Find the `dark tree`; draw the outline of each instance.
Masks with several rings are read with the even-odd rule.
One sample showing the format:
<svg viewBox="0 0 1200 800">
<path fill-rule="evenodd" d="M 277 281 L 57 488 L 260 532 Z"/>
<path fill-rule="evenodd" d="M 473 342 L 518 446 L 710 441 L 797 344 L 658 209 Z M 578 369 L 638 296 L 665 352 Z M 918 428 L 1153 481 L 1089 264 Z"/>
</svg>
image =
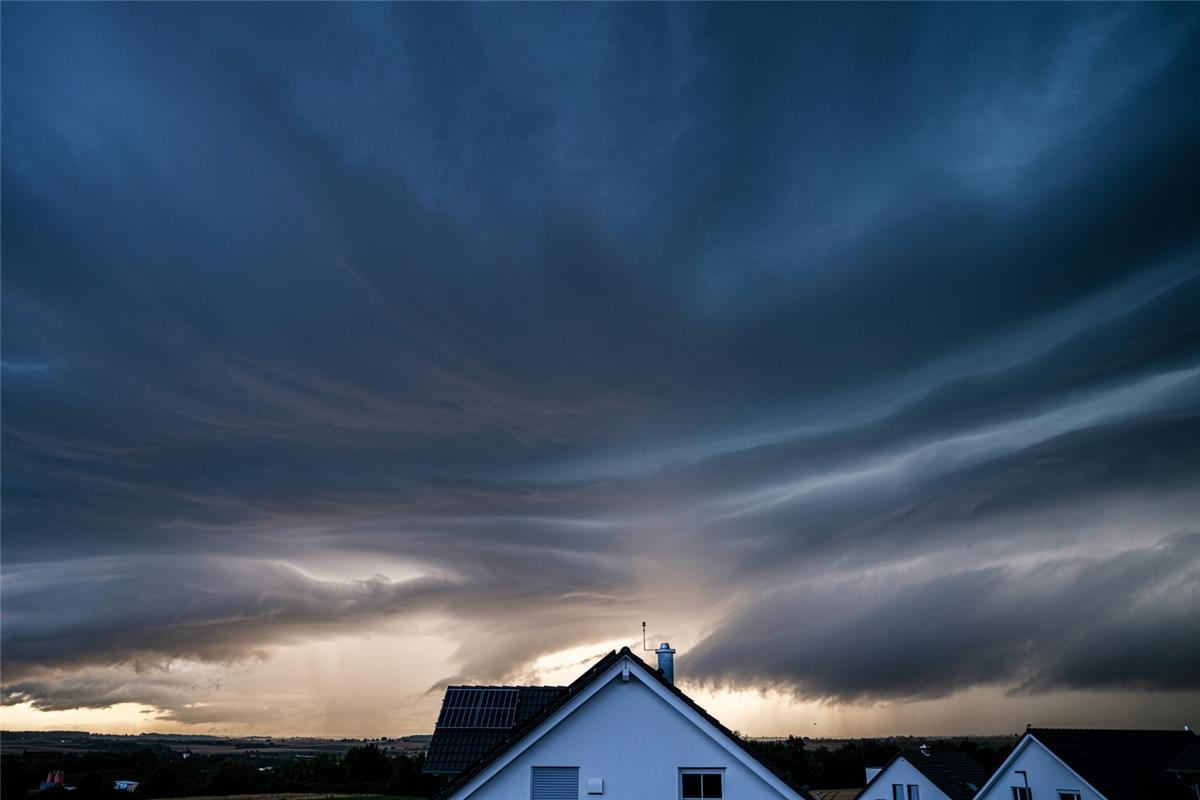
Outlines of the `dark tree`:
<svg viewBox="0 0 1200 800">
<path fill-rule="evenodd" d="M 257 769 L 244 761 L 230 758 L 220 761 L 212 771 L 208 781 L 208 794 L 219 795 L 241 794 L 254 793 L 260 789 L 263 782 Z"/>
<path fill-rule="evenodd" d="M 149 798 L 163 798 L 175 796 L 178 791 L 179 778 L 175 767 L 169 763 L 163 763 L 154 767 L 139 785 L 137 791 L 138 796 Z"/>
<path fill-rule="evenodd" d="M 392 773 L 385 790 L 385 794 L 418 797 L 433 797 L 444 783 L 443 777 L 430 775 L 423 772 L 424 755 L 413 757 L 404 756 L 393 759 Z"/>
<path fill-rule="evenodd" d="M 96 772 L 88 772 L 77 785 L 75 794 L 81 800 L 98 800 L 107 796 L 112 788 L 112 782 L 108 781 Z"/>
<path fill-rule="evenodd" d="M 391 762 L 386 753 L 373 743 L 365 746 L 351 748 L 345 755 L 344 762 L 348 780 L 353 785 L 360 786 L 364 784 L 387 784 L 391 774 Z"/>
</svg>

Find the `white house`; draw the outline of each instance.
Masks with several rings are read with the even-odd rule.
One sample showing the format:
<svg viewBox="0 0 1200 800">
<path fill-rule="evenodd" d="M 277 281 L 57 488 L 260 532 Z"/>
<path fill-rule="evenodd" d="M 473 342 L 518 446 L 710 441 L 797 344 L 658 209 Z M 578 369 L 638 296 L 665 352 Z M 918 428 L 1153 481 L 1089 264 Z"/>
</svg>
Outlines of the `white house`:
<svg viewBox="0 0 1200 800">
<path fill-rule="evenodd" d="M 1031 728 L 980 791 L 975 800 L 1197 800 L 1196 789 L 1169 768 L 1197 737 L 1190 731 L 1047 729 Z"/>
<path fill-rule="evenodd" d="M 858 795 L 857 800 L 972 800 L 988 778 L 987 771 L 962 751 L 939 751 L 923 747 L 919 750 L 909 750 L 896 755 L 890 762 L 871 777 L 867 785 Z"/>
<path fill-rule="evenodd" d="M 738 738 L 673 685 L 673 652 L 665 642 L 658 650 L 659 669 L 652 668 L 626 648 L 609 653 L 568 687 L 448 687 L 427 759 L 426 771 L 456 775 L 440 796 L 449 800 L 593 800 L 809 800 L 809 796 L 755 757 Z"/>
</svg>

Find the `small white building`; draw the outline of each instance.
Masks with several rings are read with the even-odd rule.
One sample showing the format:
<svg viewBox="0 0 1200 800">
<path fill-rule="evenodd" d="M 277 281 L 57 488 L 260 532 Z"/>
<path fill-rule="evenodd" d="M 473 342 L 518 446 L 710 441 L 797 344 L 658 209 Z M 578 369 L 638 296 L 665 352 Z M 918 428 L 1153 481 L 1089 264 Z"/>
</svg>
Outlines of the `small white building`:
<svg viewBox="0 0 1200 800">
<path fill-rule="evenodd" d="M 738 738 L 673 685 L 673 652 L 665 643 L 658 649 L 659 669 L 652 668 L 626 648 L 609 653 L 568 687 L 448 687 L 429 752 L 426 771 L 456 775 L 440 796 L 448 800 L 580 800 L 808 800 L 808 794 L 756 758 Z"/>
<path fill-rule="evenodd" d="M 856 800 L 972 800 L 988 778 L 987 771 L 962 751 L 939 751 L 923 747 L 919 750 L 909 750 L 898 754 L 881 769 L 876 770 Z"/>
<path fill-rule="evenodd" d="M 975 800 L 1197 800 L 1196 788 L 1168 768 L 1197 739 L 1191 731 L 1053 729 L 1035 729 L 1031 728 L 980 791 Z"/>
<path fill-rule="evenodd" d="M 113 788 L 119 791 L 135 792 L 139 784 L 139 781 L 129 780 L 115 780 Z"/>
</svg>

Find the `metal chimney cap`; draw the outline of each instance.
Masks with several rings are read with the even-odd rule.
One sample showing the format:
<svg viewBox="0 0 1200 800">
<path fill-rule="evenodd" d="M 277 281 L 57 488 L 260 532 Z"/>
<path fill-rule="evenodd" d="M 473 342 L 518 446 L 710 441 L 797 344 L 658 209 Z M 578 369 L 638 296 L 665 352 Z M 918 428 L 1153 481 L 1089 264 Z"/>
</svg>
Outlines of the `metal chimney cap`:
<svg viewBox="0 0 1200 800">
<path fill-rule="evenodd" d="M 656 653 L 658 662 L 658 669 L 669 683 L 674 683 L 674 655 L 676 651 L 670 647 L 669 643 L 663 642 L 654 652 Z"/>
</svg>

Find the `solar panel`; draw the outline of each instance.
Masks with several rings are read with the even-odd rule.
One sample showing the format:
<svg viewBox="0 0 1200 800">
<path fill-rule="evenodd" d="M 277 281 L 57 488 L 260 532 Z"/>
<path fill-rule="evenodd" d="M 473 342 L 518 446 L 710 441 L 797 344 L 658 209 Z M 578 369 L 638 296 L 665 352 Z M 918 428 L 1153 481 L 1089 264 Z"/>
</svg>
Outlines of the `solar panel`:
<svg viewBox="0 0 1200 800">
<path fill-rule="evenodd" d="M 518 691 L 513 688 L 474 688 L 448 687 L 436 728 L 472 728 L 503 729 L 512 727 L 515 719 Z"/>
<path fill-rule="evenodd" d="M 472 727 L 471 723 L 478 701 L 479 689 L 448 688 L 437 725 L 439 727 L 446 727 L 457 728 Z"/>
<path fill-rule="evenodd" d="M 512 727 L 515 716 L 517 696 L 517 690 L 495 690 L 489 689 L 482 692 L 474 727 L 483 728 L 507 728 Z"/>
</svg>

